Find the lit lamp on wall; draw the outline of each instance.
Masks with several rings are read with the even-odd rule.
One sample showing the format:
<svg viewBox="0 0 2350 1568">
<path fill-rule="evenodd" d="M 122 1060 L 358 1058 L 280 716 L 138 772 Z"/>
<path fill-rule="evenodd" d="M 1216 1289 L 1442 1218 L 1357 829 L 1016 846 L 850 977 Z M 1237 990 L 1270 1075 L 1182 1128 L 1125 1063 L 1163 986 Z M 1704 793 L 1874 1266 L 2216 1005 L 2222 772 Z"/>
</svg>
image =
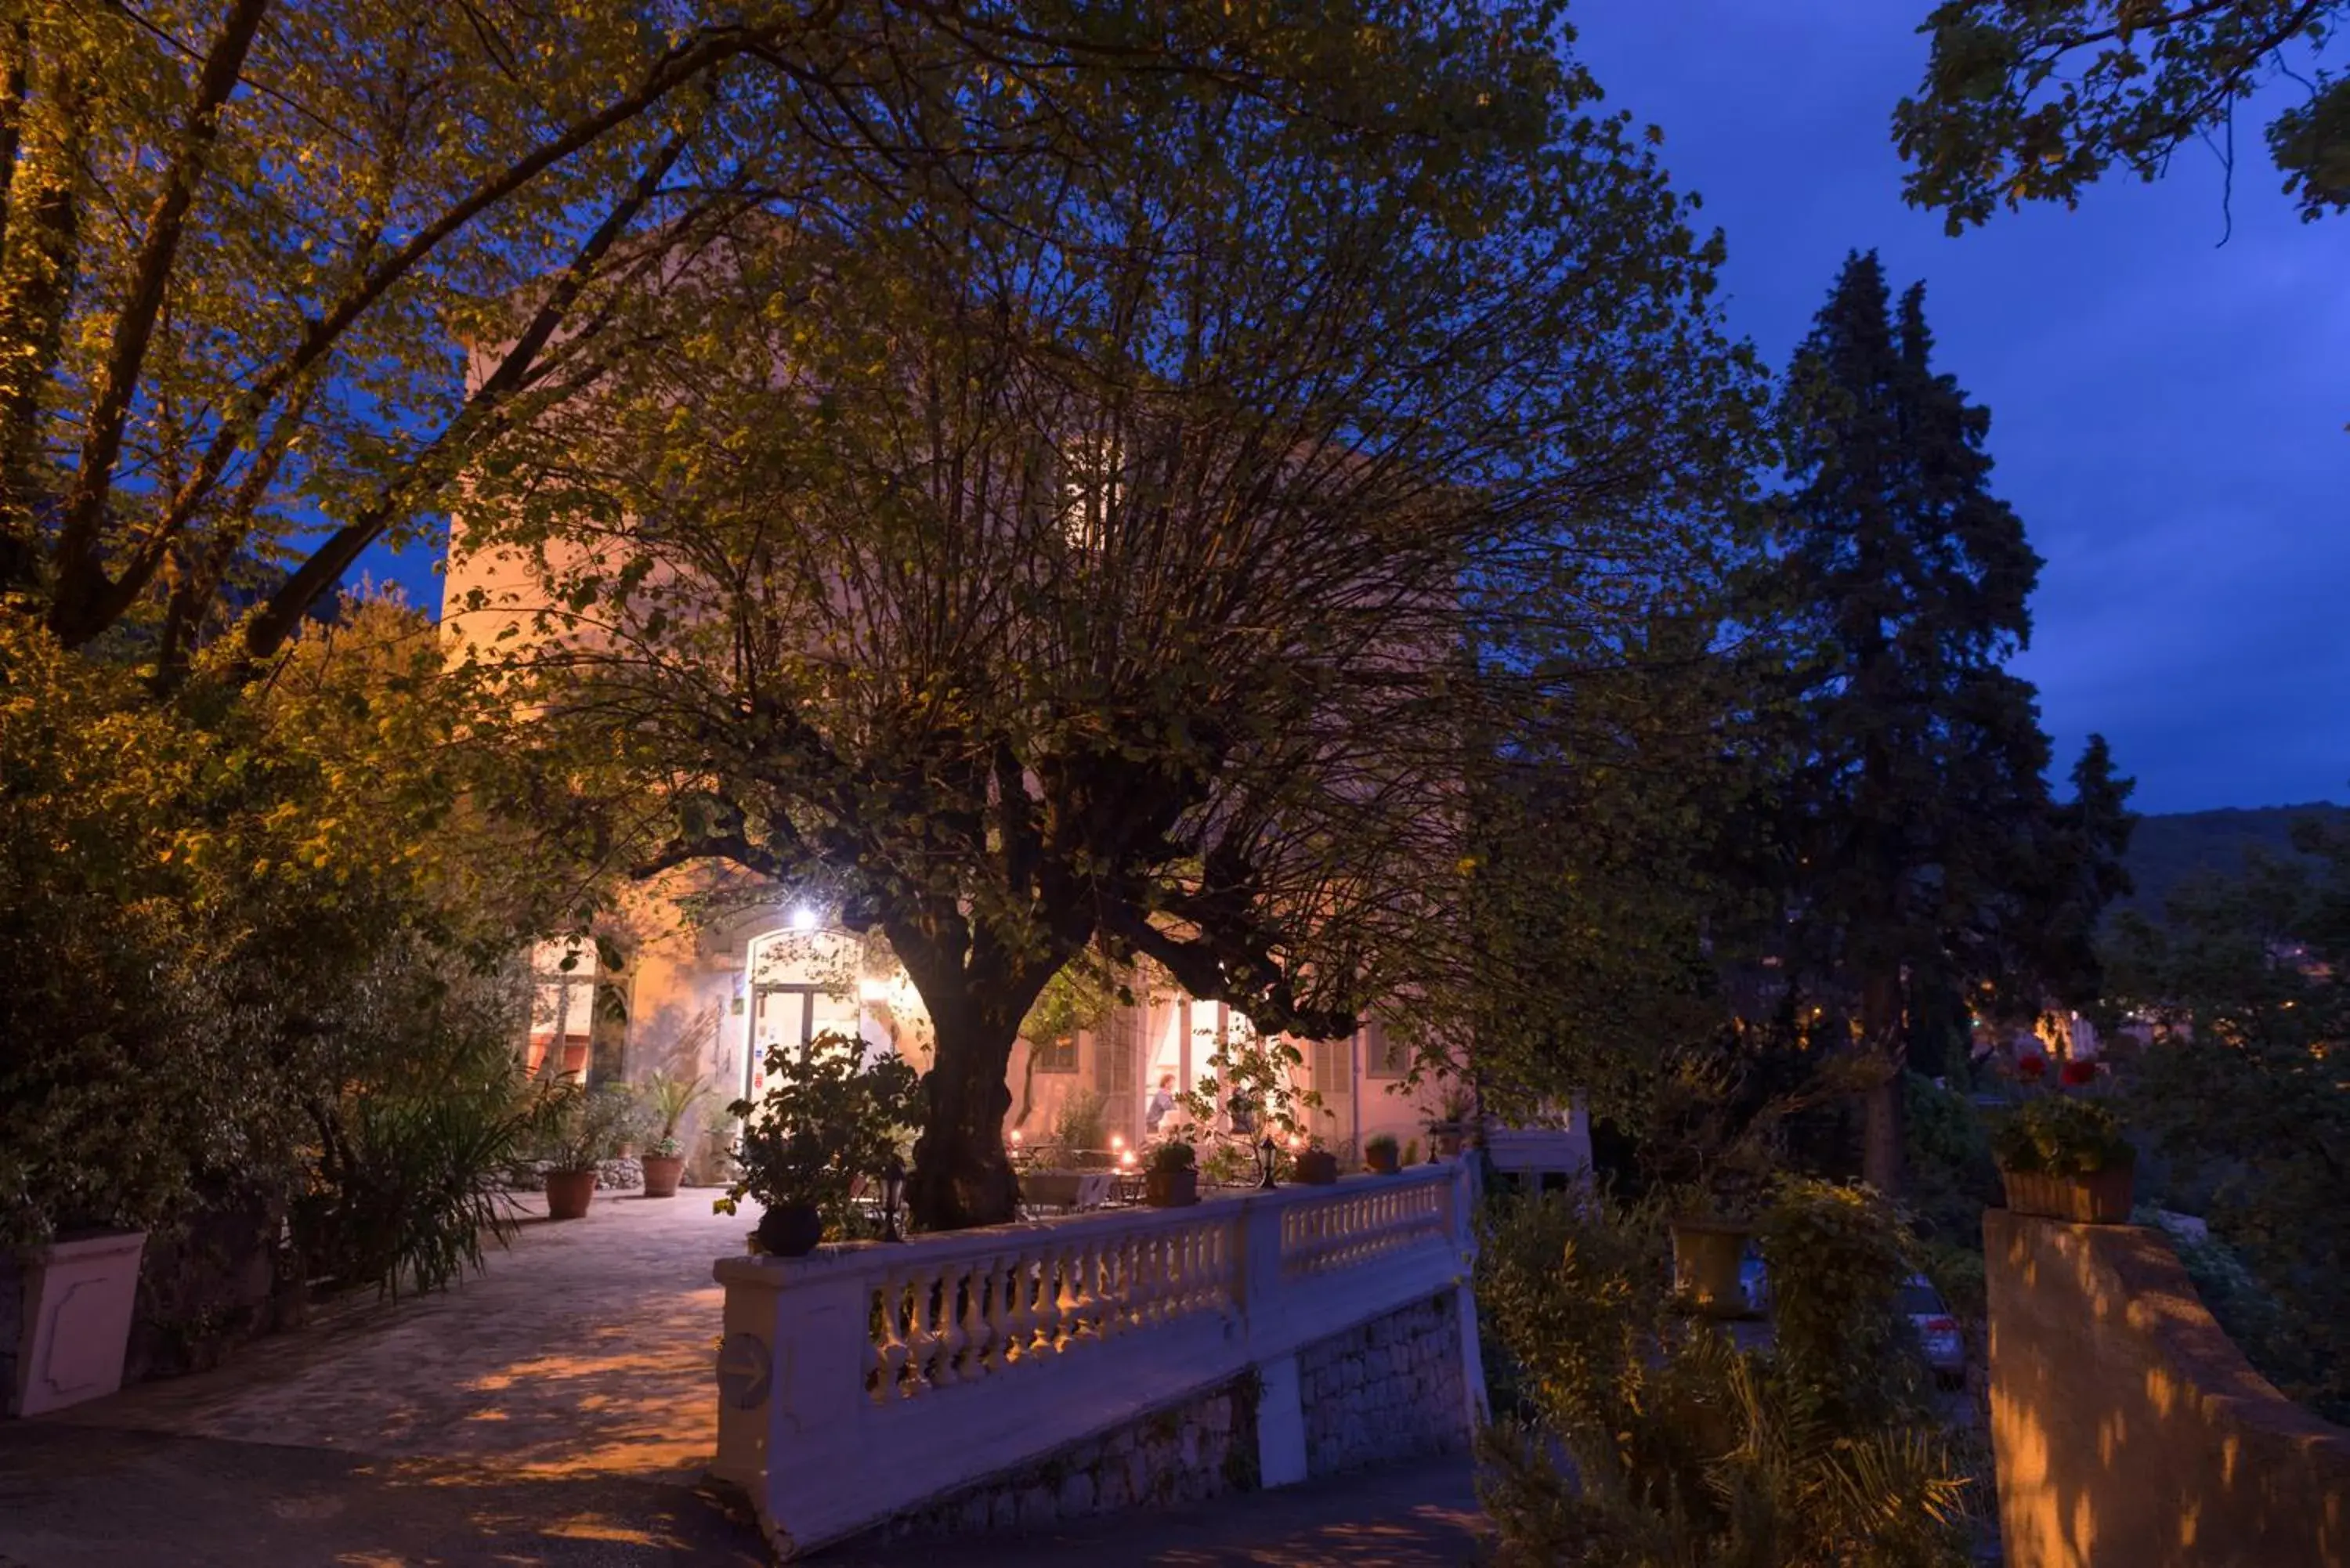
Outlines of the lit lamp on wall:
<svg viewBox="0 0 2350 1568">
<path fill-rule="evenodd" d="M 886 1242 L 902 1242 L 905 1239 L 899 1223 L 899 1210 L 906 1173 L 902 1159 L 893 1151 L 881 1174 L 884 1231 L 881 1240 Z"/>
</svg>

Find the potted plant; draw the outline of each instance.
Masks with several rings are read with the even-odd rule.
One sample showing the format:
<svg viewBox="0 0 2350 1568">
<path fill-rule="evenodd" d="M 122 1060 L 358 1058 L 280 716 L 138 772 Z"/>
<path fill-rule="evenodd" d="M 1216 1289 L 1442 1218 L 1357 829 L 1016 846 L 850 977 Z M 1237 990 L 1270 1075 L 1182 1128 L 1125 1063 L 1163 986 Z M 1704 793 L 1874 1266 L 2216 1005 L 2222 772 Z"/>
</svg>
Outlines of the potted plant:
<svg viewBox="0 0 2350 1568">
<path fill-rule="evenodd" d="M 551 1116 L 546 1181 L 548 1218 L 556 1221 L 584 1218 L 590 1206 L 602 1162 L 614 1158 L 638 1125 L 637 1106 L 629 1095 L 607 1088 L 567 1090 Z"/>
<path fill-rule="evenodd" d="M 829 1030 L 801 1044 L 771 1046 L 764 1056 L 765 1088 L 760 1101 L 736 1100 L 727 1107 L 741 1127 L 733 1151 L 735 1175 L 725 1195 L 713 1201 L 713 1210 L 733 1215 L 745 1196 L 759 1203 L 764 1213 L 751 1239 L 757 1251 L 792 1258 L 810 1251 L 827 1235 L 851 1235 L 868 1221 L 857 1204 L 860 1185 L 880 1178 L 921 1118 L 921 1085 L 912 1067 L 892 1052 L 867 1060 L 861 1040 Z"/>
<path fill-rule="evenodd" d="M 1153 1207 L 1178 1207 L 1198 1203 L 1198 1175 L 1196 1152 L 1191 1143 L 1179 1138 L 1167 1139 L 1150 1148 L 1145 1173 L 1145 1202 Z"/>
<path fill-rule="evenodd" d="M 1743 1316 L 1749 1306 L 1742 1278 L 1742 1263 L 1755 1228 L 1750 1219 L 1710 1207 L 1676 1213 L 1669 1221 L 1672 1247 L 1675 1291 L 1700 1315 L 1723 1319 Z"/>
<path fill-rule="evenodd" d="M 641 1159 L 644 1182 L 644 1198 L 672 1198 L 679 1189 L 685 1163 L 677 1128 L 687 1113 L 710 1092 L 700 1074 L 683 1080 L 665 1071 L 653 1074 L 642 1086 L 647 1106 L 660 1128 Z"/>
<path fill-rule="evenodd" d="M 1362 1146 L 1366 1168 L 1376 1173 L 1391 1175 L 1399 1173 L 1399 1140 L 1391 1134 L 1380 1133 L 1367 1138 Z"/>
<path fill-rule="evenodd" d="M 1305 1147 L 1296 1151 L 1292 1160 L 1294 1179 L 1304 1185 L 1332 1185 L 1337 1181 L 1339 1173 L 1337 1157 L 1322 1147 L 1318 1138 L 1311 1138 Z"/>
<path fill-rule="evenodd" d="M 2110 1109 L 2093 1101 L 2072 1096 L 2054 1096 L 2029 1101 L 2006 1120 L 1993 1138 L 1993 1153 L 2006 1189 L 2008 1207 L 2014 1212 L 2088 1223 L 2126 1223 L 2131 1208 L 2135 1154 Z"/>
<path fill-rule="evenodd" d="M 1440 1157 L 1457 1157 L 1461 1151 L 1468 1127 L 1475 1116 L 1474 1093 L 1467 1084 L 1457 1079 L 1445 1082 L 1440 1088 L 1436 1108 L 1428 1124 L 1433 1152 Z"/>
<path fill-rule="evenodd" d="M 809 1127 L 786 1132 L 771 1120 L 747 1127 L 737 1147 L 740 1187 L 759 1196 L 764 1210 L 752 1235 L 758 1250 L 771 1255 L 790 1258 L 806 1255 L 822 1241 L 826 1227 L 824 1201 L 837 1179 L 833 1158 L 822 1137 Z M 733 1212 L 732 1199 L 721 1199 L 724 1211 Z"/>
</svg>

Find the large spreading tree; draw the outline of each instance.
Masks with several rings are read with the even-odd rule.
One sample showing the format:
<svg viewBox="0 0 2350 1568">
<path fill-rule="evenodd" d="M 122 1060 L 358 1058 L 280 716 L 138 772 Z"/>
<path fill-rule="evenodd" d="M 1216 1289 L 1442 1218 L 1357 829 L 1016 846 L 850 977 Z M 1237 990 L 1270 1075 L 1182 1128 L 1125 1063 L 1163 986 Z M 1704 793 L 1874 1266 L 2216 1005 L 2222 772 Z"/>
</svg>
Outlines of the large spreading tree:
<svg viewBox="0 0 2350 1568">
<path fill-rule="evenodd" d="M 109 640 L 176 677 L 200 644 L 234 635 L 253 662 L 268 659 L 373 545 L 429 537 L 458 474 L 515 425 L 629 371 L 660 329 L 627 308 L 644 276 L 779 204 L 822 199 L 831 181 L 887 185 L 972 151 L 955 137 L 954 95 L 983 76 L 1022 97 L 984 153 L 1005 159 L 1048 148 L 1073 157 L 1088 93 L 1118 77 L 1213 79 L 1339 117 L 1377 96 L 1380 37 L 1410 5 L 1334 6 L 1318 28 L 1295 28 L 1279 7 L 999 0 L 948 6 L 870 0 L 791 3 L 442 5 L 430 0 L 175 0 L 135 7 L 25 0 L 0 17 L 0 597 L 77 649 Z"/>
<path fill-rule="evenodd" d="M 1194 995 L 1230 1002 L 1263 1030 L 1342 1036 L 1376 1000 L 1400 1008 L 1454 993 L 1430 978 L 1466 961 L 1458 889 L 1474 864 L 1466 811 L 1474 768 L 1530 703 L 1596 657 L 1706 549 L 1747 469 L 1748 382 L 1707 305 L 1717 258 L 1625 119 L 1589 112 L 1596 90 L 1539 5 L 1398 12 L 1346 117 L 1198 78 L 1140 78 L 1089 104 L 1086 159 L 956 160 L 884 190 L 848 182 L 664 281 L 670 351 L 628 390 L 517 435 L 478 472 L 467 537 L 536 566 L 515 672 L 542 681 L 550 735 L 583 736 L 627 784 L 615 842 L 640 844 L 644 871 L 720 862 L 827 897 L 846 925 L 885 932 L 929 1007 L 937 1045 L 910 1197 L 920 1222 L 943 1228 L 1009 1218 L 1016 1190 L 1001 1143 L 1008 1054 L 1039 990 L 1085 950 L 1149 960 Z M 976 151 L 1033 111 L 1020 83 L 978 73 L 953 104 Z"/>
<path fill-rule="evenodd" d="M 1989 414 L 1934 366 L 1920 285 L 1894 300 L 1874 254 L 1851 256 L 1791 369 L 1785 401 L 1791 488 L 1776 504 L 1781 533 L 1779 607 L 1790 629 L 1799 743 L 1778 838 L 1786 849 L 1787 974 L 1843 1008 L 1880 1082 L 1866 1096 L 1863 1168 L 1886 1191 L 1901 1186 L 1900 1075 L 1919 1028 L 1962 1019 L 1976 1005 L 2035 1014 L 2048 1002 L 2078 1000 L 2095 982 L 2087 936 L 2105 900 L 2124 887 L 2116 865 L 2129 823 L 2102 742 L 2092 741 L 2070 806 L 2054 804 L 2044 774 L 2051 758 L 2032 686 L 2005 667 L 2030 636 L 2029 603 L 2039 565 L 2015 513 L 1990 491 Z"/>
</svg>

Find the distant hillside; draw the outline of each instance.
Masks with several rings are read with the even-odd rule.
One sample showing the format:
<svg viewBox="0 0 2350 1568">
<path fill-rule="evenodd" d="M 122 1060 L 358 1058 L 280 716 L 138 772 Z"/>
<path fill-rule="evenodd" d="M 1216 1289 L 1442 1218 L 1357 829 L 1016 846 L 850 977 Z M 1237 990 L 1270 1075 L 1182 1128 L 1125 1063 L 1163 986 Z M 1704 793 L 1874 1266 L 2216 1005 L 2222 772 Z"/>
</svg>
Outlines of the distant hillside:
<svg viewBox="0 0 2350 1568">
<path fill-rule="evenodd" d="M 2135 896 L 2119 906 L 2158 914 L 2168 893 L 2183 880 L 2201 871 L 2232 872 L 2241 867 L 2246 849 L 2256 847 L 2278 854 L 2290 853 L 2289 833 L 2294 821 L 2312 815 L 2350 818 L 2350 808 L 2323 802 L 2301 805 L 2245 809 L 2231 808 L 2142 816 L 2136 826 L 2126 862 L 2136 886 Z"/>
</svg>

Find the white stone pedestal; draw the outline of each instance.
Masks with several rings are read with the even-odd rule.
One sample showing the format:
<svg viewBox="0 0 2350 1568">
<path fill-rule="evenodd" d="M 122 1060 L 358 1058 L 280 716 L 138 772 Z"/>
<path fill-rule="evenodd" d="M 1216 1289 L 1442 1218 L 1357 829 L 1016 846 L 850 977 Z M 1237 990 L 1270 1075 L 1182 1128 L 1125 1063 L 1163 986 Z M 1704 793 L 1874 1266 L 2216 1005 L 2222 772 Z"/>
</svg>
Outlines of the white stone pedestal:
<svg viewBox="0 0 2350 1568">
<path fill-rule="evenodd" d="M 127 1340 L 134 1309 L 144 1232 L 101 1236 L 48 1245 L 25 1254 L 24 1317 L 14 1388 L 7 1390 L 11 1416 L 36 1415 L 114 1393 L 120 1386 Z"/>
</svg>

